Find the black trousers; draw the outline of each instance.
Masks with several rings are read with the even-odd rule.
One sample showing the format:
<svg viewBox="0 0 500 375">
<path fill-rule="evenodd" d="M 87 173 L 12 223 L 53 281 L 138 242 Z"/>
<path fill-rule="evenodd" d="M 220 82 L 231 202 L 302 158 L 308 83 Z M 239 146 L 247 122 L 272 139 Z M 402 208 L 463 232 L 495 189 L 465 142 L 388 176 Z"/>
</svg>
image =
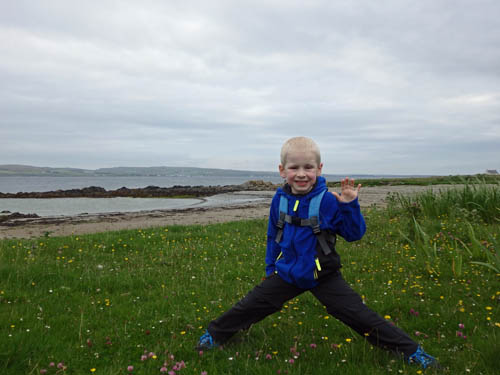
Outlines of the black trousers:
<svg viewBox="0 0 500 375">
<path fill-rule="evenodd" d="M 414 341 L 403 331 L 368 308 L 363 302 L 361 298 L 349 285 L 343 278 L 340 271 L 321 279 L 319 285 L 311 289 L 302 289 L 286 282 L 277 275 L 273 275 L 266 279 L 252 290 L 229 310 L 216 319 L 209 323 L 208 330 L 217 344 L 223 344 L 232 336 L 239 331 L 248 329 L 251 325 L 280 310 L 285 302 L 296 297 L 306 291 L 310 291 L 326 308 L 328 313 L 350 327 L 359 334 L 364 337 L 373 345 L 408 356 L 416 351 L 418 344 Z"/>
</svg>

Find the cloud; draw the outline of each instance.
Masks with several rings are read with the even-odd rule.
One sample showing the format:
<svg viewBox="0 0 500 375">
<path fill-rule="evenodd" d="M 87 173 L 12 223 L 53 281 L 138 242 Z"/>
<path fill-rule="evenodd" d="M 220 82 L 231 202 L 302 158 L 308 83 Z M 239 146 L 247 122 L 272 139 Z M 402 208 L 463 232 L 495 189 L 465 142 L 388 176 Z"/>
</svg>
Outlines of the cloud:
<svg viewBox="0 0 500 375">
<path fill-rule="evenodd" d="M 0 6 L 0 113 L 0 163 L 17 163 L 94 168 L 119 165 L 168 165 L 275 170 L 281 143 L 290 136 L 310 135 L 322 146 L 327 173 L 418 173 L 429 174 L 474 173 L 499 167 L 499 98 L 500 28 L 495 17 L 500 8 L 497 1 L 387 1 L 375 4 L 369 1 L 200 1 L 168 2 L 151 0 L 139 3 L 132 1 L 99 1 L 3 2 Z"/>
</svg>

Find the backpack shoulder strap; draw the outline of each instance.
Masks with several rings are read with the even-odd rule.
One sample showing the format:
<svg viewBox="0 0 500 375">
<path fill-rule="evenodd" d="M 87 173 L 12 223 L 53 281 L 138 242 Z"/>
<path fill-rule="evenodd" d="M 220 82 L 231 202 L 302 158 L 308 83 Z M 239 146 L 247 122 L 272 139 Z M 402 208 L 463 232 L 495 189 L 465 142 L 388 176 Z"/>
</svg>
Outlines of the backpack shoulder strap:
<svg viewBox="0 0 500 375">
<path fill-rule="evenodd" d="M 320 193 L 312 198 L 310 202 L 309 209 L 309 222 L 314 234 L 315 234 L 324 254 L 327 255 L 331 253 L 331 249 L 326 240 L 326 234 L 320 230 L 320 224 L 319 215 L 321 202 L 323 197 L 327 190 L 325 189 Z"/>
<path fill-rule="evenodd" d="M 319 222 L 319 214 L 321 202 L 324 195 L 327 190 L 326 189 L 321 192 L 312 198 L 309 205 L 309 209 L 308 214 L 309 218 L 316 217 L 317 217 Z"/>
<path fill-rule="evenodd" d="M 282 212 L 286 215 L 288 211 L 288 199 L 285 195 L 281 195 L 280 197 L 279 208 L 280 213 Z"/>
<path fill-rule="evenodd" d="M 276 244 L 280 242 L 282 237 L 285 220 L 288 210 L 288 199 L 286 196 L 282 195 L 280 196 L 279 209 L 279 217 L 276 225 L 278 229 L 275 240 Z"/>
</svg>

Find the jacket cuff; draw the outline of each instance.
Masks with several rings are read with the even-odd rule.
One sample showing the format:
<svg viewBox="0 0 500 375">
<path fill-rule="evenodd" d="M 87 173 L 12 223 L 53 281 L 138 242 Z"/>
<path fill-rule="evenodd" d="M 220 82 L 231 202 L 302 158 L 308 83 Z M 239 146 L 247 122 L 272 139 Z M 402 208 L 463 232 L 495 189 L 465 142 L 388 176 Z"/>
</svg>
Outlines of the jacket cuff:
<svg viewBox="0 0 500 375">
<path fill-rule="evenodd" d="M 266 270 L 266 277 L 268 277 L 275 273 L 275 267 L 273 266 L 271 267 L 267 267 Z"/>
<path fill-rule="evenodd" d="M 358 198 L 357 196 L 355 199 L 351 201 L 346 203 L 347 202 L 339 202 L 339 207 L 344 208 L 350 207 L 351 208 L 355 208 L 359 207 L 359 203 Z"/>
</svg>

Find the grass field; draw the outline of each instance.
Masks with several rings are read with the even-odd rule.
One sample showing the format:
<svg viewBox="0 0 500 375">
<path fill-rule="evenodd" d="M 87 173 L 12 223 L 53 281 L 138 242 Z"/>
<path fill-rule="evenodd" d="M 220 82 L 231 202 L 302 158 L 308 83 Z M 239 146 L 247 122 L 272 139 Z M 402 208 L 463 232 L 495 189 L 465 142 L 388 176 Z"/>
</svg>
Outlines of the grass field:
<svg viewBox="0 0 500 375">
<path fill-rule="evenodd" d="M 424 373 L 417 367 L 408 365 L 394 355 L 372 347 L 348 328 L 326 314 L 324 307 L 307 292 L 283 306 L 282 310 L 242 333 L 222 349 L 201 353 L 193 350 L 206 325 L 248 292 L 263 277 L 267 221 L 257 220 L 206 226 L 174 227 L 104 233 L 93 235 L 0 241 L 0 370 L 2 374 L 240 374 L 417 374 Z M 410 199 L 403 196 L 393 196 L 387 209 L 369 209 L 364 212 L 369 231 L 361 241 L 350 243 L 340 240 L 337 249 L 342 256 L 344 277 L 363 297 L 367 305 L 405 330 L 444 365 L 443 374 L 498 374 L 498 359 L 500 352 L 500 323 L 499 188 L 479 184 L 444 194 L 425 193 Z"/>
</svg>

